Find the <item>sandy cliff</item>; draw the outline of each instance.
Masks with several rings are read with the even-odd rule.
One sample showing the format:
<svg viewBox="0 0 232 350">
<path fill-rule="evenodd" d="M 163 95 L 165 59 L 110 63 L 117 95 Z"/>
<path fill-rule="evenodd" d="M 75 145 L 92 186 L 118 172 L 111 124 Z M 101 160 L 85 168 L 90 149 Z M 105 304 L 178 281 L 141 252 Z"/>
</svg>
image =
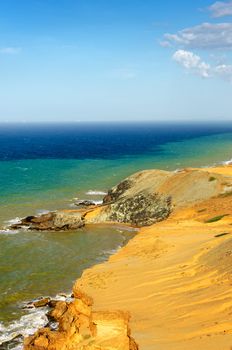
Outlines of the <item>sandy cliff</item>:
<svg viewBox="0 0 232 350">
<path fill-rule="evenodd" d="M 149 210 L 160 208 L 162 217 L 154 215 L 152 224 L 148 219 L 147 225 L 128 244 L 105 263 L 95 266 L 85 271 L 80 279 L 76 281 L 73 290 L 75 296 L 86 293 L 92 297 L 94 302 L 90 314 L 95 315 L 105 310 L 106 315 L 118 311 L 119 322 L 126 341 L 127 350 L 136 346 L 129 334 L 127 311 L 131 316 L 130 324 L 131 334 L 139 345 L 139 349 L 150 350 L 232 350 L 232 300 L 231 295 L 232 275 L 232 167 L 220 167 L 208 169 L 187 169 L 179 172 L 145 171 L 134 175 L 109 191 L 102 206 L 86 210 L 83 216 L 86 223 L 109 222 L 116 211 L 116 221 L 128 223 L 128 216 L 124 209 L 128 207 L 127 199 L 136 198 L 134 211 L 141 212 L 140 218 L 144 224 L 147 203 L 139 207 L 137 197 L 140 193 L 148 194 L 150 204 L 151 196 L 158 199 L 153 207 L 149 204 Z M 36 349 L 38 334 L 26 344 L 26 349 Z M 112 341 L 104 349 L 125 349 Z M 112 329 L 106 325 L 103 332 L 106 337 L 112 336 Z M 68 335 L 69 340 L 59 349 L 72 349 L 72 343 Z M 123 206 L 117 218 L 116 208 Z M 39 349 L 48 349 L 48 342 Z M 95 340 L 97 345 L 92 349 L 102 349 Z M 92 321 L 95 328 L 98 321 Z M 60 322 L 60 331 L 62 332 L 62 322 Z"/>
</svg>

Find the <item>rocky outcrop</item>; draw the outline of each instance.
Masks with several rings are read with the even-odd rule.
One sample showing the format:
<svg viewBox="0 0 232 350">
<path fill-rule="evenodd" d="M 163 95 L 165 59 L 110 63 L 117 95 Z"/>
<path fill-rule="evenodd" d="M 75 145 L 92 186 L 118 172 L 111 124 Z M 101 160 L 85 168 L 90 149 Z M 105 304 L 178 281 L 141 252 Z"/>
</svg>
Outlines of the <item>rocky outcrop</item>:
<svg viewBox="0 0 232 350">
<path fill-rule="evenodd" d="M 160 170 L 148 170 L 139 172 L 129 177 L 108 191 L 107 195 L 103 199 L 103 205 L 90 205 L 91 202 L 84 203 L 87 207 L 76 210 L 67 210 L 59 211 L 39 216 L 29 216 L 23 220 L 18 224 L 10 226 L 14 229 L 25 227 L 31 230 L 66 230 L 70 229 L 74 230 L 82 227 L 86 224 L 117 222 L 133 225 L 139 227 L 144 226 L 148 226 L 165 219 L 169 216 L 173 209 L 189 206 L 194 203 L 224 194 L 228 195 L 231 191 L 232 187 L 232 177 L 214 173 L 213 170 L 209 171 L 198 169 L 185 169 L 175 172 L 171 172 Z"/>
<path fill-rule="evenodd" d="M 118 184 L 116 187 L 114 187 L 108 191 L 107 195 L 103 198 L 103 202 L 104 204 L 108 204 L 116 201 L 128 190 L 132 187 L 133 182 L 129 180 L 131 179 L 126 179 Z"/>
<path fill-rule="evenodd" d="M 127 313 L 118 311 L 112 312 L 92 312 L 92 305 L 93 302 L 91 298 L 82 292 L 75 290 L 74 301 L 70 302 L 61 301 L 57 302 L 54 309 L 48 313 L 48 317 L 58 324 L 58 330 L 53 330 L 48 327 L 41 329 L 33 336 L 26 338 L 24 342 L 24 350 L 74 350 L 72 349 L 81 350 L 137 350 L 138 346 L 130 334 L 129 323 L 129 316 Z"/>
<path fill-rule="evenodd" d="M 11 225 L 10 229 L 15 229 L 26 228 L 30 230 L 45 231 L 53 230 L 57 231 L 61 230 L 76 229 L 80 228 L 84 226 L 84 220 L 81 212 L 75 211 L 74 212 L 70 211 L 60 211 L 56 212 L 53 212 L 46 214 L 41 215 L 36 217 L 37 216 L 29 216 L 23 219 L 17 224 Z"/>
<path fill-rule="evenodd" d="M 157 222 L 166 219 L 170 215 L 171 209 L 171 197 L 163 195 L 159 195 L 158 193 L 153 194 L 147 194 L 142 192 L 137 194 L 133 198 L 127 197 L 123 198 L 117 201 L 110 206 L 109 220 L 114 222 L 118 222 L 132 224 L 138 227 L 151 225 Z"/>
</svg>

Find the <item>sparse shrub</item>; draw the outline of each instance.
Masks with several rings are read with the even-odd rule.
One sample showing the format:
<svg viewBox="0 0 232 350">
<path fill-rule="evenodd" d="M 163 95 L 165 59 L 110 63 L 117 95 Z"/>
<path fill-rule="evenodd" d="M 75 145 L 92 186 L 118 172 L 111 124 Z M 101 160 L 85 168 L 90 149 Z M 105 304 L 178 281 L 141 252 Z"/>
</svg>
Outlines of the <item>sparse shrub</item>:
<svg viewBox="0 0 232 350">
<path fill-rule="evenodd" d="M 215 181 L 217 179 L 213 176 L 212 175 L 209 179 L 209 182 Z"/>
<path fill-rule="evenodd" d="M 224 218 L 224 217 L 230 215 L 228 214 L 223 214 L 225 215 L 221 215 L 219 216 L 213 217 L 205 221 L 205 223 L 211 223 L 216 222 Z"/>
</svg>

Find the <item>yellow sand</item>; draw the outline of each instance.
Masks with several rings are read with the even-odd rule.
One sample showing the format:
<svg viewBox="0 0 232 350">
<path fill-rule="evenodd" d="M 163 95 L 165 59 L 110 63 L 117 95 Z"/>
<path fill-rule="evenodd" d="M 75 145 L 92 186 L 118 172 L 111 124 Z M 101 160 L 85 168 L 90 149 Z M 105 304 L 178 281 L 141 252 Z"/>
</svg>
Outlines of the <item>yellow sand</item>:
<svg viewBox="0 0 232 350">
<path fill-rule="evenodd" d="M 149 350 L 232 350 L 232 344 L 232 215 L 232 197 L 211 199 L 186 209 L 181 209 L 173 214 L 167 221 L 145 228 L 122 249 L 105 263 L 86 270 L 81 278 L 75 283 L 74 290 L 77 286 L 93 297 L 95 310 L 125 310 L 131 312 L 131 320 L 130 325 L 133 336 L 139 345 L 140 349 Z M 232 167 L 217 167 L 209 170 L 219 174 L 232 175 Z M 205 223 L 207 219 L 215 216 L 227 214 L 223 219 L 213 223 Z M 221 237 L 214 237 L 222 233 L 230 233 Z"/>
</svg>

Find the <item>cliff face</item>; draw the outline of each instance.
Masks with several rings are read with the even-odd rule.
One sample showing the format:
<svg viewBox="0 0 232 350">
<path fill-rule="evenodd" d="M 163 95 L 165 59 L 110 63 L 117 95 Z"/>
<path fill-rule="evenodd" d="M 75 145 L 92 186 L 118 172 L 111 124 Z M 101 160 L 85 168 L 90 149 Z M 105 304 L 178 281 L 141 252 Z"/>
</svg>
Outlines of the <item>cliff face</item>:
<svg viewBox="0 0 232 350">
<path fill-rule="evenodd" d="M 24 349 L 27 350 L 98 350 L 138 350 L 137 344 L 130 335 L 129 322 L 129 314 L 126 312 L 114 311 L 116 312 L 92 312 L 92 299 L 77 289 L 74 294 L 74 301 L 68 303 L 61 301 L 57 302 L 55 308 L 49 312 L 49 318 L 58 323 L 58 330 L 54 331 L 49 328 L 40 329 L 35 335 L 27 338 L 24 343 Z"/>
</svg>

